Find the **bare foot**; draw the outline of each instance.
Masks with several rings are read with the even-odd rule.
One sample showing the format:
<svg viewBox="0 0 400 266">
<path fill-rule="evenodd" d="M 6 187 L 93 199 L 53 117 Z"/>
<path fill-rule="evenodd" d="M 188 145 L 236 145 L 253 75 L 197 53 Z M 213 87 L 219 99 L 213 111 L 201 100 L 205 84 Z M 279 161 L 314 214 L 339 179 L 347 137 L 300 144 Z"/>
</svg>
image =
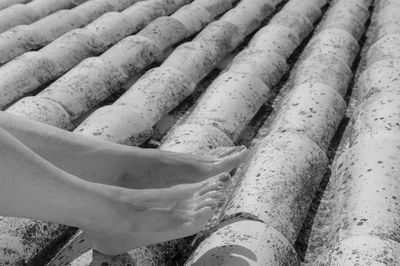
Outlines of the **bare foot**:
<svg viewBox="0 0 400 266">
<path fill-rule="evenodd" d="M 213 210 L 219 203 L 223 196 L 224 185 L 229 179 L 229 174 L 223 174 L 194 184 L 179 185 L 163 189 L 137 190 L 123 189 L 118 192 L 118 196 L 112 199 L 113 203 L 107 214 L 90 225 L 90 228 L 82 228 L 85 233 L 92 244 L 92 247 L 103 254 L 114 255 L 130 250 L 134 248 L 184 237 L 195 234 L 204 227 L 213 214 Z"/>
<path fill-rule="evenodd" d="M 229 172 L 235 168 L 239 167 L 242 162 L 246 159 L 249 154 L 248 150 L 243 146 L 237 147 L 225 147 L 217 148 L 212 150 L 204 156 L 197 156 L 188 154 L 149 149 L 145 150 L 148 153 L 142 158 L 148 158 L 143 160 L 140 167 L 130 168 L 131 163 L 125 159 L 124 174 L 122 174 L 118 185 L 129 188 L 154 188 L 169 187 L 177 184 L 198 182 L 206 178 L 217 175 L 224 172 Z"/>
</svg>

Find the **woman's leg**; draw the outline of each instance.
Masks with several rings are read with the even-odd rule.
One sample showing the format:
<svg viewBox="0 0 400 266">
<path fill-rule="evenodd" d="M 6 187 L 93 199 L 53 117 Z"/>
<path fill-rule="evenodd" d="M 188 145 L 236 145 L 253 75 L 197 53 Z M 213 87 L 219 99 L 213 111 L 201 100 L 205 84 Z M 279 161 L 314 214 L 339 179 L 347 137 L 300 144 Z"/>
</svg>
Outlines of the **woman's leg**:
<svg viewBox="0 0 400 266">
<path fill-rule="evenodd" d="M 79 179 L 64 172 L 49 163 L 38 156 L 13 137 L 1 129 L 0 131 L 0 215 L 5 216 L 24 217 L 61 222 L 76 226 L 80 225 L 80 221 L 77 219 L 90 205 L 90 199 L 95 197 L 95 195 L 89 186 L 89 183 Z"/>
<path fill-rule="evenodd" d="M 5 216 L 23 217 L 51 221 L 76 226 L 82 228 L 96 249 L 107 254 L 116 254 L 140 246 L 186 236 L 193 234 L 202 229 L 212 214 L 212 210 L 218 203 L 222 195 L 223 184 L 227 179 L 226 175 L 209 179 L 199 183 L 178 186 L 155 190 L 134 190 L 88 182 L 61 170 L 42 158 L 5 131 L 0 128 L 0 215 Z"/>
<path fill-rule="evenodd" d="M 67 172 L 92 182 L 121 186 L 129 188 L 153 188 L 166 187 L 182 183 L 196 182 L 222 172 L 228 172 L 239 165 L 247 155 L 247 151 L 241 147 L 220 150 L 208 157 L 201 157 L 178 153 L 166 152 L 154 149 L 144 149 L 111 143 L 93 138 L 83 136 L 41 123 L 29 120 L 0 111 L 0 126 L 40 156 Z"/>
</svg>

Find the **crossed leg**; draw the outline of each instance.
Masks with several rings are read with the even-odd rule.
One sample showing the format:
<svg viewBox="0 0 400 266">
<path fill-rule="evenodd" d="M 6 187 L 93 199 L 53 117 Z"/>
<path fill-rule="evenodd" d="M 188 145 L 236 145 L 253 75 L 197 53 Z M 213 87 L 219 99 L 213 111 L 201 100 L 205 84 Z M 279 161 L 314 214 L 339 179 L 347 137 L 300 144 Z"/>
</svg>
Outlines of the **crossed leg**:
<svg viewBox="0 0 400 266">
<path fill-rule="evenodd" d="M 84 231 L 95 248 L 104 254 L 117 254 L 136 247 L 191 235 L 201 230 L 212 215 L 213 210 L 222 197 L 224 184 L 228 179 L 228 175 L 224 174 L 203 180 L 208 177 L 231 170 L 239 165 L 248 154 L 244 148 L 215 149 L 209 156 L 201 157 L 114 144 L 78 135 L 0 112 L 0 215 L 5 216 L 23 217 L 51 221 L 79 227 Z M 166 187 L 161 189 L 147 189 L 160 187 Z M 148 188 L 146 189 L 128 189 L 130 188 Z M 181 185 L 178 183 L 194 183 Z"/>
<path fill-rule="evenodd" d="M 195 233 L 202 229 L 213 213 L 213 208 L 217 206 L 222 196 L 224 184 L 228 180 L 228 175 L 224 174 L 207 179 L 199 183 L 181 185 L 158 189 L 140 189 L 136 190 L 90 182 L 70 174 L 58 168 L 38 155 L 4 130 L 0 129 L 0 215 L 4 216 L 23 217 L 51 221 L 79 227 L 84 230 L 89 239 L 97 250 L 106 254 L 117 254 L 136 247 L 187 236 Z"/>
</svg>

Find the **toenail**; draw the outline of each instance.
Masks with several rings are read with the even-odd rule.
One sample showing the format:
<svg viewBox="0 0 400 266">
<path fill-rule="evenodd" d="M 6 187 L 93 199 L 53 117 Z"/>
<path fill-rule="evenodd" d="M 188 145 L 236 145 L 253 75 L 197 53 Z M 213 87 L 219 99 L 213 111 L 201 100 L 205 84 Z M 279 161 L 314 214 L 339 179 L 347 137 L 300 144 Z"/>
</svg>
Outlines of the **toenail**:
<svg viewBox="0 0 400 266">
<path fill-rule="evenodd" d="M 228 181 L 230 177 L 229 173 L 225 173 L 221 175 L 219 179 L 224 182 Z"/>
</svg>

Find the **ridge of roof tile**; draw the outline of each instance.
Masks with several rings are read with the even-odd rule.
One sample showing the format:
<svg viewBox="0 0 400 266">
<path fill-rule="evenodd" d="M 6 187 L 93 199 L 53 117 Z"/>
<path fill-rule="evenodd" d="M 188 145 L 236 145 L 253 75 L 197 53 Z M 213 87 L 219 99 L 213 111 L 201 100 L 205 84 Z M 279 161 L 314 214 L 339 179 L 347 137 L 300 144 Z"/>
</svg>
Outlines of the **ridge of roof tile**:
<svg viewBox="0 0 400 266">
<path fill-rule="evenodd" d="M 4 0 L 0 2 L 0 10 L 4 9 L 16 4 L 25 4 L 31 1 L 32 0 Z"/>
<path fill-rule="evenodd" d="M 0 108 L 23 96 L 35 90 L 59 77 L 88 57 L 95 56 L 103 52 L 113 45 L 129 35 L 133 34 L 158 17 L 170 14 L 189 2 L 189 0 L 177 0 L 173 1 L 163 0 L 149 0 L 145 1 L 141 1 L 129 7 L 121 12 L 110 12 L 103 15 L 88 25 L 81 29 L 75 29 L 63 35 L 38 51 L 25 53 L 0 68 L 0 75 L 6 78 L 0 80 Z"/>
<path fill-rule="evenodd" d="M 378 6 L 376 24 L 370 37 L 372 43 L 365 55 L 367 61 L 366 68 L 358 78 L 356 86 L 359 102 L 353 114 L 348 127 L 349 134 L 344 151 L 338 156 L 333 167 L 334 185 L 335 194 L 328 241 L 325 245 L 325 250 L 316 258 L 315 265 L 352 265 L 356 263 L 362 265 L 400 265 L 400 232 L 398 227 L 400 210 L 399 205 L 399 190 L 400 186 L 398 176 L 400 169 L 400 140 L 399 136 L 400 128 L 400 96 L 397 79 L 400 75 L 400 51 L 395 47 L 400 31 L 399 19 L 390 19 L 400 15 L 397 1 L 379 1 Z M 388 10 L 392 16 L 387 16 Z M 389 43 L 392 38 L 394 42 Z"/>
<path fill-rule="evenodd" d="M 20 114 L 35 120 L 44 121 L 60 127 L 67 128 L 71 127 L 71 122 L 100 103 L 121 87 L 132 75 L 143 69 L 160 58 L 166 49 L 195 33 L 190 31 L 191 27 L 187 28 L 179 21 L 180 17 L 175 18 L 173 14 L 169 17 L 161 17 L 153 21 L 137 34 L 123 39 L 109 49 L 100 56 L 86 59 L 40 93 L 33 97 L 22 99 L 6 111 Z M 70 122 L 64 123 L 64 117 L 54 117 L 57 113 L 45 108 L 52 105 L 46 101 L 58 102 L 60 108 L 64 108 Z M 194 20 L 211 22 L 214 18 L 210 14 L 197 12 L 192 18 Z M 194 2 L 197 6 L 201 6 L 201 0 Z M 220 2 L 214 2 L 214 6 L 221 6 Z M 79 82 L 84 76 L 87 82 Z M 231 5 L 236 0 L 230 0 Z M 206 2 L 206 8 L 211 3 Z M 194 10 L 185 10 L 190 13 Z M 222 4 L 226 6 L 226 1 Z"/>
<path fill-rule="evenodd" d="M 79 0 L 81 1 L 73 0 L 33 0 L 25 4 L 18 4 L 12 5 L 4 9 L 0 10 L 0 33 L 5 31 L 18 25 L 29 24 L 54 12 L 63 9 L 68 9 L 74 7 L 89 0 Z"/>
<path fill-rule="evenodd" d="M 254 28 L 254 20 L 260 25 L 261 21 L 271 13 L 272 9 L 268 1 L 259 1 L 259 5 L 253 5 L 253 12 L 249 12 L 249 7 L 244 8 L 243 6 L 250 6 L 247 1 L 242 1 L 233 9 L 229 11 L 217 21 L 211 23 L 190 42 L 179 45 L 160 67 L 153 69 L 144 75 L 112 105 L 99 108 L 80 125 L 75 132 L 92 135 L 121 143 L 138 145 L 147 139 L 150 135 L 154 124 L 186 97 L 193 92 L 196 84 L 213 70 L 219 61 L 237 46 L 250 33 L 248 29 Z M 126 114 L 123 120 L 115 117 L 122 113 Z M 245 13 L 245 23 L 237 17 L 243 17 Z M 251 14 L 255 15 L 257 19 L 250 20 Z M 132 123 L 126 123 L 126 119 Z"/>
<path fill-rule="evenodd" d="M 122 11 L 140 0 L 91 0 L 80 5 L 68 10 L 61 10 L 42 18 L 31 24 L 17 26 L 6 31 L 0 34 L 0 65 L 1 65 L 26 52 L 39 49 L 57 38 L 73 29 L 82 27 L 106 13 L 112 11 Z"/>
</svg>

